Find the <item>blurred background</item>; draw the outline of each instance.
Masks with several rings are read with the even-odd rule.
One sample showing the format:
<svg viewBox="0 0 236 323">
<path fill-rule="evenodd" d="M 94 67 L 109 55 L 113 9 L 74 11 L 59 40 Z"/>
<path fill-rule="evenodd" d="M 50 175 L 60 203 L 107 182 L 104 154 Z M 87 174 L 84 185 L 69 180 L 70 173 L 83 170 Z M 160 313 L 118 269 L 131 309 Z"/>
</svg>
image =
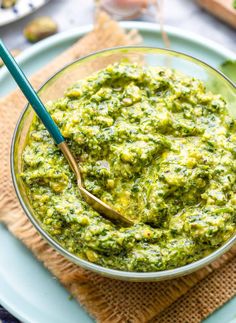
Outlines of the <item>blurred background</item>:
<svg viewBox="0 0 236 323">
<path fill-rule="evenodd" d="M 58 24 L 58 32 L 62 32 L 77 27 L 92 23 L 94 18 L 94 8 L 97 1 L 89 0 L 33 0 L 29 1 L 25 0 L 19 0 L 15 7 L 8 9 L 0 9 L 0 36 L 6 43 L 10 49 L 16 48 L 21 50 L 25 49 L 31 45 L 25 38 L 23 34 L 23 30 L 28 23 L 38 17 L 43 16 L 49 16 Z M 236 52 L 236 29 L 231 26 L 236 26 L 236 9 L 233 8 L 233 0 L 205 0 L 201 1 L 187 0 L 161 0 L 159 1 L 163 8 L 162 12 L 163 20 L 166 25 L 176 26 L 187 31 L 191 31 L 217 42 Z M 122 19 L 122 10 L 118 5 L 124 6 L 126 2 L 130 2 L 123 11 L 131 13 L 125 18 L 136 20 L 157 22 L 155 14 L 156 7 L 151 4 L 152 0 L 100 0 L 101 5 L 111 12 L 119 11 L 115 18 Z M 215 7 L 214 2 L 221 2 L 225 8 L 219 8 L 217 14 L 223 16 L 227 23 L 220 20 L 199 5 L 201 2 L 206 8 L 206 5 L 211 8 Z M 143 8 L 142 13 L 132 10 L 139 5 Z M 14 22 L 7 24 L 3 23 L 3 19 Z M 19 20 L 15 21 L 18 17 L 25 14 L 28 14 Z M 0 0 L 0 3 L 4 1 L 10 2 L 15 0 Z M 29 15 L 28 10 L 32 11 L 38 9 Z M 146 8 L 147 1 L 150 5 Z M 111 6 L 114 1 L 115 5 Z M 9 15 L 6 11 L 10 11 Z"/>
</svg>

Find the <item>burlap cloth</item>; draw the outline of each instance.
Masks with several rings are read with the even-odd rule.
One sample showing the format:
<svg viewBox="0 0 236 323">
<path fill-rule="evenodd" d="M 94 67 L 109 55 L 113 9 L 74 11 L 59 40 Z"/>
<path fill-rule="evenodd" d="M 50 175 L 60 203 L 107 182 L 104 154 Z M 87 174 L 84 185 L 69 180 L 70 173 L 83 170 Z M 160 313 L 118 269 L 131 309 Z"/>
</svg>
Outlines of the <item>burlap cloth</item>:
<svg viewBox="0 0 236 323">
<path fill-rule="evenodd" d="M 20 113 L 26 102 L 20 91 L 16 90 L 5 98 L 0 100 L 0 120 L 1 140 L 0 163 L 0 219 L 16 237 L 18 237 L 51 272 L 74 296 L 98 322 L 146 322 L 152 320 L 152 322 L 178 322 L 197 323 L 233 296 L 236 290 L 236 248 L 235 248 L 207 267 L 190 275 L 170 281 L 151 283 L 135 283 L 119 281 L 105 278 L 84 270 L 67 260 L 48 245 L 40 236 L 24 214 L 16 197 L 11 179 L 9 162 L 10 150 L 10 144 L 14 128 Z M 32 77 L 31 81 L 36 89 L 50 76 L 57 70 L 67 63 L 92 51 L 107 47 L 140 43 L 140 37 L 134 32 L 125 33 L 116 22 L 112 21 L 105 15 L 101 14 L 93 31 L 78 42 Z"/>
</svg>

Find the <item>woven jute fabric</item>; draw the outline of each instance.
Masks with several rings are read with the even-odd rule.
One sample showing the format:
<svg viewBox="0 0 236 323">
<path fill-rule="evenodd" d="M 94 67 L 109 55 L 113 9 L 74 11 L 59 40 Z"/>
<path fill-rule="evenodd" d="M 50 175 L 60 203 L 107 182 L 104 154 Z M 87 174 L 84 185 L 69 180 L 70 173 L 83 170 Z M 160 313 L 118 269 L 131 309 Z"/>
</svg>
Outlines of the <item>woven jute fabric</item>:
<svg viewBox="0 0 236 323">
<path fill-rule="evenodd" d="M 12 183 L 10 172 L 10 144 L 16 122 L 26 102 L 20 91 L 18 89 L 0 101 L 0 132 L 1 136 L 0 165 L 0 221 L 5 224 L 12 233 L 24 243 L 43 264 L 70 292 L 98 322 L 147 322 L 151 320 L 155 322 L 199 322 L 205 317 L 235 294 L 236 288 L 236 248 L 232 249 L 226 254 L 210 265 L 190 275 L 176 279 L 162 282 L 144 283 L 118 281 L 102 277 L 79 267 L 67 260 L 45 242 L 23 212 L 16 197 Z M 50 76 L 64 65 L 92 51 L 113 46 L 138 44 L 141 40 L 136 31 L 127 32 L 123 31 L 118 24 L 102 13 L 98 17 L 94 30 L 82 39 L 77 41 L 73 46 L 32 77 L 31 81 L 36 89 Z M 79 318 L 74 320 L 79 322 Z"/>
</svg>

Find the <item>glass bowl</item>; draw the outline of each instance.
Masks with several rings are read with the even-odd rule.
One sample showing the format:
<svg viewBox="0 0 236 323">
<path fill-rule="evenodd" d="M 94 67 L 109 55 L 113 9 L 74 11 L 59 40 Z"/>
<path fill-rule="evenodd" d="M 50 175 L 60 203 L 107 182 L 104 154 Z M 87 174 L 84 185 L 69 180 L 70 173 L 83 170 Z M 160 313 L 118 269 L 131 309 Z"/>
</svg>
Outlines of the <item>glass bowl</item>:
<svg viewBox="0 0 236 323">
<path fill-rule="evenodd" d="M 215 93 L 222 94 L 227 102 L 230 113 L 236 116 L 236 110 L 235 106 L 236 98 L 236 86 L 220 72 L 201 61 L 190 56 L 174 51 L 150 47 L 119 47 L 97 52 L 82 58 L 68 65 L 51 77 L 40 89 L 38 93 L 44 103 L 61 97 L 66 89 L 78 80 L 88 76 L 92 73 L 102 68 L 105 68 L 108 64 L 122 60 L 136 62 L 153 66 L 163 66 L 176 69 L 188 75 L 202 80 L 208 89 Z M 181 267 L 169 270 L 153 272 L 130 272 L 111 269 L 100 266 L 80 258 L 66 250 L 43 229 L 33 210 L 27 197 L 27 193 L 26 188 L 20 174 L 22 170 L 22 153 L 34 112 L 28 104 L 22 114 L 16 126 L 12 142 L 11 157 L 11 168 L 13 181 L 18 198 L 26 214 L 37 230 L 55 249 L 69 260 L 82 267 L 107 277 L 124 280 L 137 281 L 155 281 L 169 279 L 188 274 L 208 264 L 227 251 L 233 244 L 236 240 L 236 234 L 232 237 L 223 245 L 209 255 L 197 261 Z"/>
</svg>

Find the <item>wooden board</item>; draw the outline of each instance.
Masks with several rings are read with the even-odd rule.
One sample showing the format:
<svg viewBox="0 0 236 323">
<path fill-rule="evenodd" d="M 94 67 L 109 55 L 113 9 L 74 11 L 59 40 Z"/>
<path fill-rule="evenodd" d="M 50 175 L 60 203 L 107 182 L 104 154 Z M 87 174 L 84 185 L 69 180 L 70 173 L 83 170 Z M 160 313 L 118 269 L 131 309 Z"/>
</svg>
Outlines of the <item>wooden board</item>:
<svg viewBox="0 0 236 323">
<path fill-rule="evenodd" d="M 227 23 L 233 27 L 236 28 L 236 9 L 234 9 L 233 4 L 233 0 L 198 0 L 198 4 L 205 9 L 214 15 Z"/>
</svg>

